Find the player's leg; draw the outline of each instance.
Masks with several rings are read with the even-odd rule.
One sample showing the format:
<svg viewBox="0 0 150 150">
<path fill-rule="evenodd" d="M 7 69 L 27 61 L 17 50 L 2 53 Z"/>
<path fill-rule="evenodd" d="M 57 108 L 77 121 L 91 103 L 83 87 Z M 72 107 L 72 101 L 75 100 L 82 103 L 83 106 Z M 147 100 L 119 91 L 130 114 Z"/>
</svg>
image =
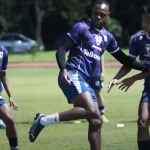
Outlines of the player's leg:
<svg viewBox="0 0 150 150">
<path fill-rule="evenodd" d="M 73 103 L 74 107 L 75 108 L 70 109 L 70 110 L 59 113 L 60 121 L 68 121 L 80 119 L 88 119 L 95 118 L 99 119 L 100 116 L 99 115 L 94 107 L 93 103 L 91 99 L 92 99 L 91 94 L 88 92 L 83 92 L 85 93 L 81 93 L 79 96 L 78 95 L 75 99 Z"/>
<path fill-rule="evenodd" d="M 109 121 L 105 115 L 104 116 L 105 110 L 104 101 L 103 97 L 101 93 L 101 89 L 100 91 L 96 91 L 96 94 L 99 108 L 101 115 L 102 120 L 104 123 L 108 123 Z"/>
<path fill-rule="evenodd" d="M 70 77 L 73 83 L 69 84 L 63 79 L 61 79 L 60 84 L 60 86 L 67 98 L 70 104 L 71 102 L 74 106 L 75 107 L 71 109 L 63 112 L 47 115 L 38 115 L 32 125 L 29 132 L 29 138 L 31 142 L 34 142 L 41 130 L 45 126 L 53 123 L 57 123 L 61 121 L 69 121 L 78 119 L 82 119 L 99 118 L 99 114 L 96 113 L 94 106 L 93 108 L 93 103 L 90 91 L 91 90 L 88 84 L 82 79 L 81 78 L 79 74 L 75 72 L 73 72 Z"/>
<path fill-rule="evenodd" d="M 71 81 L 71 83 L 69 84 L 64 80 L 63 76 L 59 76 L 59 85 L 63 92 L 67 98 L 69 103 L 71 103 L 75 106 L 74 107 L 71 111 L 70 109 L 70 113 L 62 113 L 59 115 L 64 117 L 59 117 L 63 119 L 63 121 L 66 121 L 68 119 L 72 119 L 72 120 L 85 118 L 87 119 L 90 117 L 99 117 L 99 113 L 98 116 L 96 111 L 95 113 L 95 109 L 93 106 L 93 96 L 92 98 L 93 93 L 95 94 L 93 89 L 91 87 L 85 80 L 81 74 L 77 71 L 69 71 L 69 77 Z M 67 115 L 69 114 L 69 116 Z M 66 120 L 64 120 L 65 118 Z"/>
<path fill-rule="evenodd" d="M 93 118 L 89 120 L 88 136 L 88 138 L 90 146 L 90 150 L 101 150 L 101 131 L 102 123 L 101 119 L 95 119 Z M 99 109 L 97 103 L 95 103 L 95 109 L 98 111 L 96 112 L 100 114 Z"/>
<path fill-rule="evenodd" d="M 11 150 L 18 150 L 18 141 L 17 134 L 14 121 L 13 120 L 9 107 L 5 104 L 1 105 L 0 106 L 0 117 L 4 122 L 6 126 L 6 135 L 8 139 Z"/>
<path fill-rule="evenodd" d="M 43 128 L 48 125 L 58 123 L 62 121 L 70 121 L 78 119 L 88 119 L 95 118 L 99 119 L 99 115 L 95 110 L 92 103 L 91 102 L 91 94 L 90 96 L 89 92 L 84 92 L 79 95 L 73 100 L 74 108 L 71 109 L 66 111 L 52 114 L 46 115 L 39 114 L 34 121 L 30 129 L 29 134 L 29 140 L 32 142 L 34 142 L 36 138 Z"/>
<path fill-rule="evenodd" d="M 143 92 L 145 93 L 143 94 L 142 99 L 139 105 L 139 110 L 138 114 L 139 112 L 138 117 L 139 115 L 138 124 L 138 135 L 137 133 L 138 146 L 139 150 L 149 150 L 150 148 L 150 139 L 149 126 L 150 110 L 149 97 L 147 92 Z"/>
</svg>

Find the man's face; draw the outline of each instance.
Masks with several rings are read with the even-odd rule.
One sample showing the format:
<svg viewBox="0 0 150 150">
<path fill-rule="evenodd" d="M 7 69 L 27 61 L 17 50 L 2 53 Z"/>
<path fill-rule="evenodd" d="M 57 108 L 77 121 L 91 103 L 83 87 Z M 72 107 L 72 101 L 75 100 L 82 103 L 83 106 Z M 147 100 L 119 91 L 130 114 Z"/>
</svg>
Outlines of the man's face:
<svg viewBox="0 0 150 150">
<path fill-rule="evenodd" d="M 150 34 L 150 15 L 144 15 L 142 18 L 142 25 L 144 30 Z"/>
<path fill-rule="evenodd" d="M 105 3 L 101 3 L 103 4 L 96 4 L 93 9 L 92 14 L 92 18 L 93 22 L 96 27 L 100 27 L 106 24 L 107 20 L 108 17 L 110 13 L 109 9 L 109 5 Z"/>
</svg>

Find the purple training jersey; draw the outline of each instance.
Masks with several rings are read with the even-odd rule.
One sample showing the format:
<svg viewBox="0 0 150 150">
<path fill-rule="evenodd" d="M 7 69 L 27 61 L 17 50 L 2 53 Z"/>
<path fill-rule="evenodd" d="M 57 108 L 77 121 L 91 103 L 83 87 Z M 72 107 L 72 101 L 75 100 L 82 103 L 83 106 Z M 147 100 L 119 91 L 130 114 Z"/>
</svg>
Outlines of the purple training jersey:
<svg viewBox="0 0 150 150">
<path fill-rule="evenodd" d="M 8 54 L 7 50 L 3 47 L 0 47 L 0 70 L 6 70 L 7 69 L 8 59 Z M 3 88 L 2 83 L 0 83 L 0 92 L 1 92 Z"/>
<path fill-rule="evenodd" d="M 147 35 L 149 34 L 143 31 L 140 31 L 138 32 L 131 37 L 129 47 L 129 55 L 133 57 L 138 58 L 148 67 L 150 67 L 150 35 Z M 150 89 L 150 77 L 146 77 L 148 78 L 145 78 L 145 87 Z"/>
<path fill-rule="evenodd" d="M 75 46 L 69 49 L 70 52 L 68 62 L 67 60 L 66 68 L 71 69 L 73 69 L 77 70 L 88 78 L 99 78 L 100 76 L 101 71 L 102 71 L 100 63 L 101 63 L 101 57 L 105 50 L 107 49 L 108 52 L 113 53 L 117 52 L 119 49 L 118 45 L 113 35 L 104 28 L 100 29 L 101 30 L 96 29 L 92 26 L 91 22 L 81 21 L 76 23 L 75 23 L 72 28 L 67 34 L 68 36 L 73 42 Z"/>
<path fill-rule="evenodd" d="M 8 54 L 7 50 L 3 47 L 0 47 L 0 70 L 6 70 L 7 69 L 8 59 Z"/>
</svg>

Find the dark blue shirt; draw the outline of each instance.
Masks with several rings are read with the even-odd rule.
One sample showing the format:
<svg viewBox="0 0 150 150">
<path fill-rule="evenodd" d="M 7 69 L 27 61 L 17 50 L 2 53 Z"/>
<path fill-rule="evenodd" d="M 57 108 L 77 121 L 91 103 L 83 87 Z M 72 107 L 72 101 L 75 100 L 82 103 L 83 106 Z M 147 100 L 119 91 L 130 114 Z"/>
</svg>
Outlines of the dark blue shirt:
<svg viewBox="0 0 150 150">
<path fill-rule="evenodd" d="M 91 22 L 81 21 L 76 23 L 75 23 L 72 28 L 67 34 L 68 36 L 73 42 L 75 46 L 69 49 L 70 52 L 68 62 L 67 60 L 66 68 L 71 69 L 76 69 L 86 76 L 84 77 L 91 78 L 98 78 L 100 77 L 101 69 L 101 57 L 105 50 L 107 49 L 108 52 L 113 53 L 117 52 L 119 49 L 118 45 L 113 35 L 108 31 L 104 28 L 98 29 L 96 29 L 93 27 Z"/>
<path fill-rule="evenodd" d="M 7 69 L 8 59 L 8 54 L 7 50 L 3 47 L 0 47 L 0 70 L 6 70 Z M 0 84 L 0 93 L 2 91 L 3 87 L 1 81 Z"/>
<path fill-rule="evenodd" d="M 138 32 L 131 37 L 129 47 L 129 55 L 136 58 L 139 58 L 141 62 L 142 61 L 149 69 L 150 67 L 150 35 L 147 35 L 149 34 L 143 31 L 140 31 Z M 145 86 L 149 88 L 150 88 L 150 77 L 146 77 L 148 78 L 145 78 Z"/>
</svg>

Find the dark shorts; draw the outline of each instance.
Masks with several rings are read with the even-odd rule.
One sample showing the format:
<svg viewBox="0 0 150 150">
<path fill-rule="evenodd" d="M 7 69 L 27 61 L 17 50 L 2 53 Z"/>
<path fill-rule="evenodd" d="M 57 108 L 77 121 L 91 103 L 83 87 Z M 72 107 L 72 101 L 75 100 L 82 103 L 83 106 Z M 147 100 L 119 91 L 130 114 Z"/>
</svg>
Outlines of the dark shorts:
<svg viewBox="0 0 150 150">
<path fill-rule="evenodd" d="M 69 78 L 71 81 L 71 83 L 69 83 L 65 80 L 63 76 L 59 75 L 58 80 L 59 87 L 61 88 L 68 101 L 68 103 L 73 103 L 74 98 L 80 94 L 88 91 L 91 94 L 93 102 L 96 102 L 97 100 L 95 91 L 92 87 L 84 78 L 78 71 L 77 71 L 72 70 L 68 71 Z"/>
<path fill-rule="evenodd" d="M 1 96 L 0 97 L 0 107 L 4 105 L 6 103 L 5 99 Z"/>
<path fill-rule="evenodd" d="M 150 89 L 147 89 L 145 88 L 142 93 L 142 97 L 141 98 L 142 102 L 150 102 Z"/>
</svg>

